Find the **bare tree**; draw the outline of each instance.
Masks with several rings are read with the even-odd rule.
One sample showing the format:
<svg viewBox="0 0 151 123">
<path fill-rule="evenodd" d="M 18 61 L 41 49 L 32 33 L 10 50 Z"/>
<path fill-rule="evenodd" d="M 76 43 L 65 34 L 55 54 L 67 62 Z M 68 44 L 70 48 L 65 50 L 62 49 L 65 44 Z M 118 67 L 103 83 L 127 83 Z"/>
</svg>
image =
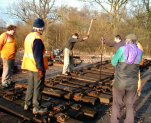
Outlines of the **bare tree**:
<svg viewBox="0 0 151 123">
<path fill-rule="evenodd" d="M 144 4 L 149 18 L 151 18 L 151 14 L 150 3 L 151 1 L 149 0 L 142 0 Z"/>
<path fill-rule="evenodd" d="M 21 0 L 21 1 L 17 3 L 12 3 L 14 4 L 9 7 L 8 8 L 7 14 L 8 14 L 12 17 L 19 19 L 24 22 L 28 24 L 31 24 L 33 20 L 34 19 L 38 17 L 43 18 L 45 21 L 49 23 L 56 18 L 56 15 L 54 7 L 53 9 L 56 0 L 30 0 L 32 1 L 25 0 Z"/>
<path fill-rule="evenodd" d="M 0 34 L 6 30 L 5 25 L 6 27 L 6 22 L 2 19 L 0 17 Z"/>
<path fill-rule="evenodd" d="M 2 19 L 0 17 L 0 27 L 2 27 L 2 28 L 6 26 L 6 22 Z"/>
<path fill-rule="evenodd" d="M 146 10 L 146 13 L 147 17 L 146 15 L 147 19 L 147 23 L 146 21 L 147 24 L 147 28 L 150 32 L 151 30 L 151 7 L 150 9 L 151 2 L 150 4 L 151 1 L 149 0 L 142 0 Z"/>
<path fill-rule="evenodd" d="M 45 22 L 45 30 L 43 36 L 44 41 L 46 41 L 43 43 L 46 43 L 48 39 L 48 28 L 50 24 L 54 21 L 58 19 L 57 12 L 57 10 L 54 5 L 55 5 L 56 0 L 21 0 L 18 2 L 14 3 L 10 6 L 7 8 L 7 12 L 6 14 L 10 15 L 11 18 L 14 18 L 20 20 L 25 23 L 25 24 L 27 27 L 26 23 L 27 24 L 31 27 L 32 24 L 35 18 L 42 18 Z"/>
<path fill-rule="evenodd" d="M 100 6 L 100 10 L 102 8 L 111 18 L 111 23 L 113 28 L 113 32 L 116 33 L 118 29 L 118 26 L 121 20 L 125 14 L 126 12 L 126 6 L 128 2 L 128 0 L 78 0 L 81 1 L 88 2 L 96 4 Z"/>
</svg>

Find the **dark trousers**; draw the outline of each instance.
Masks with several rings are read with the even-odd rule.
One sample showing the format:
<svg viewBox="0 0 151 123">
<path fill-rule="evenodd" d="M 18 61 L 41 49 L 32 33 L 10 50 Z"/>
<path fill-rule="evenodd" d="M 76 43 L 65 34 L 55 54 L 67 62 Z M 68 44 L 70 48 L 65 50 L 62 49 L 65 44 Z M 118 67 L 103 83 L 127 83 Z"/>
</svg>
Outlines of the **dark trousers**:
<svg viewBox="0 0 151 123">
<path fill-rule="evenodd" d="M 112 112 L 111 115 L 111 123 L 119 123 L 120 113 L 121 108 L 125 105 L 126 107 L 126 117 L 124 121 L 124 123 L 134 123 L 134 104 L 136 100 L 137 96 L 137 95 L 136 91 L 121 90 L 123 91 L 116 89 L 114 86 L 112 90 L 113 98 Z"/>
<path fill-rule="evenodd" d="M 45 77 L 41 78 L 39 76 L 38 72 L 33 72 L 29 71 L 28 78 L 28 85 L 26 93 L 25 102 L 27 105 L 33 105 L 33 107 L 38 108 L 42 107 L 41 106 L 41 103 L 42 91 L 44 87 L 44 83 Z"/>
</svg>

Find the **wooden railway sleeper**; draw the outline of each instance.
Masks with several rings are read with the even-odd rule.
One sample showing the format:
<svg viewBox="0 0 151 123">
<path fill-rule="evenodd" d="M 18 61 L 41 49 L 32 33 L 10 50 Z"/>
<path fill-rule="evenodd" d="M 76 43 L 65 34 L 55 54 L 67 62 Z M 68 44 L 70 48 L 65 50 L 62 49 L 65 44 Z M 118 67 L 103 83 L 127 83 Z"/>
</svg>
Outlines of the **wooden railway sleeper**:
<svg viewBox="0 0 151 123">
<path fill-rule="evenodd" d="M 65 104 L 60 104 L 58 105 L 53 107 L 53 110 L 56 112 L 61 112 L 65 110 L 66 110 L 66 108 Z"/>
<path fill-rule="evenodd" d="M 65 120 L 66 122 L 69 118 L 69 116 L 67 114 L 63 113 L 60 113 L 56 114 L 55 118 L 56 116 L 56 121 L 59 123 L 65 123 Z"/>
<path fill-rule="evenodd" d="M 80 101 L 83 96 L 84 96 L 83 93 L 79 92 L 80 93 L 77 93 L 73 95 L 73 99 L 76 101 Z"/>
<path fill-rule="evenodd" d="M 80 110 L 82 107 L 82 105 L 80 104 L 75 103 L 69 107 L 73 108 L 72 109 L 76 110 Z"/>
<path fill-rule="evenodd" d="M 15 101 L 16 99 L 20 99 L 23 95 L 23 89 L 17 88 L 15 88 L 11 90 L 6 92 L 3 96 L 3 98 L 4 98 L 11 101 Z"/>
</svg>

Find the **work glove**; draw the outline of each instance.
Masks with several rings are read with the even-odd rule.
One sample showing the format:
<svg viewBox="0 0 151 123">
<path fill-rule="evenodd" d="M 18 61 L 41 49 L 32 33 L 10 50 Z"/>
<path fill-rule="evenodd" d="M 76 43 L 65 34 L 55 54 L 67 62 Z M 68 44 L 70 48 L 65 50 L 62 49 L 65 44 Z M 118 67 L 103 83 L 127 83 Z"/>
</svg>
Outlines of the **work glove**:
<svg viewBox="0 0 151 123">
<path fill-rule="evenodd" d="M 38 71 L 40 78 L 40 79 L 44 77 L 45 75 L 45 71 L 38 70 Z"/>
</svg>

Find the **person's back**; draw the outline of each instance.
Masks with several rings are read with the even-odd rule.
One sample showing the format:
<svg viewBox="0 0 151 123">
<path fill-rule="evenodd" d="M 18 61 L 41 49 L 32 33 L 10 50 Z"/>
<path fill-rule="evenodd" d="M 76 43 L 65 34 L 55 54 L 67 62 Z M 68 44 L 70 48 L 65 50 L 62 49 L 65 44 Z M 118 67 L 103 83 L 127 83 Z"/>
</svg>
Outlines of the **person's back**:
<svg viewBox="0 0 151 123">
<path fill-rule="evenodd" d="M 72 37 L 68 40 L 68 41 L 65 47 L 69 49 L 70 50 L 72 50 L 73 49 L 75 44 L 77 41 L 77 39 Z"/>
<path fill-rule="evenodd" d="M 111 118 L 111 123 L 117 123 L 119 122 L 120 108 L 124 103 L 126 107 L 126 117 L 124 122 L 129 123 L 134 123 L 134 105 L 137 94 L 140 88 L 139 87 L 139 65 L 142 59 L 142 51 L 138 48 L 136 43 L 137 39 L 136 35 L 132 34 L 128 34 L 130 35 L 126 36 L 126 44 L 118 49 L 114 56 L 113 57 L 111 62 L 112 64 L 115 68 L 115 72 L 113 85 L 113 89 L 112 93 L 113 97 L 112 111 Z"/>
<path fill-rule="evenodd" d="M 115 69 L 116 74 L 115 77 L 115 81 L 114 86 L 116 86 L 116 88 L 122 89 L 126 89 L 133 90 L 137 88 L 138 77 L 139 69 L 139 65 L 141 61 L 142 55 L 142 51 L 134 44 L 127 44 L 119 48 L 119 50 L 117 50 L 117 52 L 112 59 L 112 65 L 115 66 L 116 66 Z M 135 83 L 135 86 L 130 86 L 133 85 L 134 85 Z M 132 82 L 133 80 L 133 84 Z"/>
</svg>

